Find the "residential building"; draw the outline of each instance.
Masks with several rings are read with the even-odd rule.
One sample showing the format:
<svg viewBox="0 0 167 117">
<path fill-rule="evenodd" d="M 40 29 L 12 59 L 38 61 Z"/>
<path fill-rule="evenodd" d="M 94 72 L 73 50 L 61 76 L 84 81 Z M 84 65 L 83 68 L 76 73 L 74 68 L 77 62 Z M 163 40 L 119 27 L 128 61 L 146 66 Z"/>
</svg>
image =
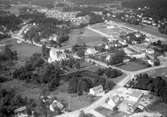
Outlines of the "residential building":
<svg viewBox="0 0 167 117">
<path fill-rule="evenodd" d="M 95 50 L 95 48 L 87 48 L 85 52 L 85 55 L 94 55 L 99 51 Z"/>
<path fill-rule="evenodd" d="M 104 86 L 101 85 L 97 86 L 93 88 L 92 87 L 89 91 L 89 94 L 95 96 L 103 96 L 105 93 L 103 89 L 103 87 Z"/>
<path fill-rule="evenodd" d="M 51 48 L 49 53 L 50 57 L 49 56 L 48 62 L 51 63 L 57 61 L 67 60 L 68 59 L 67 55 L 64 50 L 53 48 Z"/>
<path fill-rule="evenodd" d="M 59 108 L 61 111 L 64 107 L 64 105 L 59 102 L 60 101 L 54 100 L 50 105 L 49 107 L 50 111 L 54 112 L 55 110 L 55 108 Z"/>
<path fill-rule="evenodd" d="M 15 116 L 16 117 L 28 117 L 27 111 L 27 107 L 25 106 L 23 106 L 19 108 L 14 110 Z"/>
</svg>

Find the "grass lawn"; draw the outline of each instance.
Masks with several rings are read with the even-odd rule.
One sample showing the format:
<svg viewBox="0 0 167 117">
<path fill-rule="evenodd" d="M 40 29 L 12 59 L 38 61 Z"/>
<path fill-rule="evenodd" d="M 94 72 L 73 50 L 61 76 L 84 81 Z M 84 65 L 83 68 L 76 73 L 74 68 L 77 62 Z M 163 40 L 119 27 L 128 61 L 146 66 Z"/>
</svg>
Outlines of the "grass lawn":
<svg viewBox="0 0 167 117">
<path fill-rule="evenodd" d="M 12 80 L 5 82 L 1 84 L 1 87 L 5 89 L 9 89 L 13 88 L 17 90 L 15 91 L 22 96 L 25 97 L 26 97 L 37 100 L 39 99 L 39 96 L 41 91 L 40 87 L 37 86 L 33 84 L 26 83 L 23 81 L 18 80 L 14 79 L 15 80 Z"/>
<path fill-rule="evenodd" d="M 104 42 L 104 37 L 97 33 L 90 30 L 86 28 L 85 29 L 85 30 L 81 36 L 80 38 L 83 43 L 84 41 L 87 45 L 92 46 L 98 46 L 96 45 L 100 44 Z"/>
<path fill-rule="evenodd" d="M 36 46 L 25 43 L 19 43 L 21 44 L 14 43 L 11 47 L 12 49 L 17 51 L 19 58 L 23 59 L 31 57 L 34 53 L 41 53 L 41 48 Z"/>
<path fill-rule="evenodd" d="M 123 64 L 125 65 L 118 66 L 119 68 L 129 71 L 135 71 L 140 70 L 148 67 L 146 65 L 135 62 L 129 62 L 127 63 Z"/>
<path fill-rule="evenodd" d="M 90 46 L 97 46 L 99 44 L 103 43 L 104 37 L 97 33 L 86 28 L 82 28 L 80 29 L 76 29 L 72 30 L 69 36 L 70 36 L 69 40 L 61 45 L 64 46 L 61 48 L 67 48 L 71 47 L 77 43 L 85 43 Z"/>
<path fill-rule="evenodd" d="M 167 104 L 163 103 L 156 103 L 152 105 L 149 107 L 149 109 L 150 111 L 157 112 L 161 113 L 163 116 L 164 117 L 166 117 L 167 115 Z"/>
<path fill-rule="evenodd" d="M 16 40 L 17 39 L 9 39 L 7 40 L 1 41 L 1 43 L 5 44 L 10 46 L 11 49 L 17 51 L 18 57 L 17 63 L 15 67 L 17 68 L 18 67 L 24 64 L 25 60 L 26 60 L 30 57 L 35 53 L 41 53 L 41 49 L 40 47 L 36 47 L 36 46 L 25 43 L 22 43 L 18 44 Z"/>
<path fill-rule="evenodd" d="M 67 48 L 71 47 L 77 43 L 77 41 L 80 37 L 82 33 L 83 31 L 84 33 L 84 29 L 83 28 L 81 29 L 76 29 L 72 30 L 70 34 L 69 33 L 69 37 L 70 37 L 68 41 L 62 44 L 63 47 L 61 48 Z"/>
<path fill-rule="evenodd" d="M 99 98 L 95 97 L 92 97 L 86 94 L 84 94 L 80 96 L 79 96 L 75 94 L 69 94 L 68 91 L 68 82 L 64 82 L 63 84 L 58 87 L 55 91 L 51 92 L 51 94 L 56 96 L 59 100 L 63 100 L 67 103 L 69 104 L 70 110 L 75 110 L 85 107 L 89 105 L 93 102 Z"/>
</svg>

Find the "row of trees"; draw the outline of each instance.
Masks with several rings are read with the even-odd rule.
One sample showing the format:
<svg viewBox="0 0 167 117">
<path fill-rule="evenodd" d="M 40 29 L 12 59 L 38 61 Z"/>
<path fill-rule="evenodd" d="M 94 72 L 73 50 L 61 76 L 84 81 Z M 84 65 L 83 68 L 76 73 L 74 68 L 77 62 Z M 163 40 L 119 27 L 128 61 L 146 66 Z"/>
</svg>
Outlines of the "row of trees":
<svg viewBox="0 0 167 117">
<path fill-rule="evenodd" d="M 165 23 L 160 25 L 159 29 L 158 27 L 159 32 L 166 34 L 167 34 L 167 22 Z"/>
<path fill-rule="evenodd" d="M 81 65 L 81 60 L 73 59 L 75 58 L 71 58 L 68 60 L 63 60 L 61 61 L 61 65 L 62 67 L 75 68 L 80 69 Z"/>
<path fill-rule="evenodd" d="M 82 44 L 78 45 L 80 44 L 75 44 L 72 48 L 72 52 L 75 53 L 80 57 L 84 57 L 85 55 L 86 48 L 86 44 L 84 43 L 85 44 Z"/>
<path fill-rule="evenodd" d="M 140 89 L 147 90 L 151 91 L 154 95 L 159 96 L 166 104 L 167 102 L 167 82 L 161 77 L 152 78 L 152 77 L 145 73 L 146 74 L 141 74 L 137 76 L 137 79 L 132 81 L 130 84 L 131 87 L 134 88 Z"/>
<path fill-rule="evenodd" d="M 99 85 L 102 85 L 105 90 L 111 90 L 115 84 L 114 82 L 113 82 L 109 79 L 107 79 L 104 77 L 96 75 L 93 73 L 92 75 L 92 73 L 88 71 L 88 73 L 85 71 L 81 71 L 77 72 L 67 77 L 70 77 L 69 84 L 69 89 L 68 87 L 69 93 L 77 93 L 78 95 L 82 95 L 83 92 L 88 92 L 90 88 L 92 88 Z"/>
<path fill-rule="evenodd" d="M 122 75 L 122 72 L 115 69 L 109 68 L 104 69 L 100 68 L 97 70 L 97 74 L 100 76 L 104 76 L 104 75 L 108 77 L 106 78 L 114 78 L 118 77 Z"/>
</svg>

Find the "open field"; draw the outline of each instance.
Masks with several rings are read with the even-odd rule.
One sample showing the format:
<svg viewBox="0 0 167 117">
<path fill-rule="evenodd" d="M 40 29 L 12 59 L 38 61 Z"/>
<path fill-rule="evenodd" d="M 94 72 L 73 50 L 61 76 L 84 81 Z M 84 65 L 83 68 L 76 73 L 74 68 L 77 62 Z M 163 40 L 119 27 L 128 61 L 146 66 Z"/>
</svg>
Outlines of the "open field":
<svg viewBox="0 0 167 117">
<path fill-rule="evenodd" d="M 25 61 L 35 53 L 41 53 L 41 49 L 42 48 L 38 47 L 25 43 L 20 43 L 19 45 L 15 39 L 10 39 L 6 41 L 5 40 L 0 42 L 7 45 L 9 45 L 9 46 L 12 50 L 17 51 L 18 57 L 18 58 L 17 62 L 16 67 L 20 67 L 19 66 L 24 64 Z"/>
<path fill-rule="evenodd" d="M 86 43 L 87 45 L 92 46 L 96 46 L 104 42 L 104 37 L 102 36 L 101 35 L 89 30 L 90 29 L 85 28 L 85 30 L 82 34 L 80 38 L 81 41 Z"/>
<path fill-rule="evenodd" d="M 75 29 L 70 32 L 69 37 L 70 37 L 68 41 L 64 43 L 63 42 L 63 47 L 61 48 L 67 48 L 71 47 L 76 44 L 82 33 L 83 31 L 84 33 L 84 29 L 83 28 L 81 29 Z"/>
<path fill-rule="evenodd" d="M 42 48 L 38 47 L 28 44 L 24 43 L 18 44 L 16 43 L 14 44 L 10 47 L 14 50 L 16 50 L 20 58 L 22 59 L 31 57 L 34 53 L 41 53 L 41 49 Z"/>
<path fill-rule="evenodd" d="M 98 97 L 93 97 L 86 94 L 84 94 L 80 96 L 79 96 L 76 94 L 69 94 L 68 91 L 68 82 L 64 82 L 62 85 L 57 88 L 58 89 L 52 92 L 51 93 L 51 94 L 56 96 L 59 100 L 63 100 L 67 103 L 68 103 L 70 110 L 74 110 L 82 108 L 87 106 L 94 102 L 94 101 L 98 99 Z"/>
<path fill-rule="evenodd" d="M 9 38 L 11 39 L 6 39 L 1 41 L 0 44 L 4 44 L 7 45 L 13 50 L 17 51 L 18 55 L 19 58 L 23 59 L 31 57 L 34 53 L 41 53 L 41 48 L 39 47 L 37 47 L 33 45 L 28 44 L 23 42 L 23 43 L 18 44 L 16 39 L 15 39 Z"/>
<path fill-rule="evenodd" d="M 13 88 L 17 90 L 15 91 L 21 95 L 21 96 L 31 98 L 37 100 L 39 99 L 39 97 L 41 90 L 37 85 L 30 84 L 23 82 L 25 81 L 15 80 L 16 79 L 12 80 L 6 82 L 2 84 L 1 85 L 2 88 L 6 89 L 10 89 Z"/>
<path fill-rule="evenodd" d="M 127 63 L 126 63 L 120 66 L 118 66 L 119 68 L 129 71 L 135 71 L 140 70 L 148 67 L 146 65 L 135 62 L 129 62 Z"/>
<path fill-rule="evenodd" d="M 87 44 L 85 45 L 94 46 L 95 46 L 99 44 L 103 43 L 104 37 L 102 36 L 101 35 L 89 30 L 90 29 L 84 28 L 80 28 L 82 29 L 76 29 L 72 30 L 69 36 L 70 36 L 70 39 L 66 42 L 64 43 L 62 48 L 67 48 L 71 47 L 76 44 L 85 43 Z"/>
<path fill-rule="evenodd" d="M 114 38 L 115 39 L 120 39 L 120 36 L 119 38 L 120 34 L 123 34 L 133 32 L 133 31 L 127 29 L 121 28 L 114 24 L 109 24 L 99 23 L 97 24 L 90 26 L 94 29 L 106 34 Z M 107 28 L 108 25 L 110 28 Z"/>
</svg>

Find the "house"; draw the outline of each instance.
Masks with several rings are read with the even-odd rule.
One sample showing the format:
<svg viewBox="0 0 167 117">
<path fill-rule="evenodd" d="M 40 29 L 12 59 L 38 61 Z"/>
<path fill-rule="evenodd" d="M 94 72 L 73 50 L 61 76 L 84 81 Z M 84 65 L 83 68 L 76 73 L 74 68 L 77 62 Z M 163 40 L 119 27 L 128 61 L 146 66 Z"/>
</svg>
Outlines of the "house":
<svg viewBox="0 0 167 117">
<path fill-rule="evenodd" d="M 90 95 L 99 96 L 103 96 L 105 93 L 103 89 L 103 87 L 104 86 L 101 85 L 97 86 L 93 88 L 90 89 L 89 92 Z"/>
<path fill-rule="evenodd" d="M 53 40 L 53 41 L 57 42 L 57 35 L 56 34 L 52 34 L 54 35 L 50 36 L 49 41 Z"/>
<path fill-rule="evenodd" d="M 135 54 L 131 54 L 130 57 L 133 58 L 142 59 L 140 58 L 145 58 L 145 53 L 139 53 Z"/>
<path fill-rule="evenodd" d="M 96 48 L 87 48 L 85 52 L 85 55 L 93 55 L 97 53 L 98 51 L 94 49 Z"/>
<path fill-rule="evenodd" d="M 16 117 L 28 117 L 27 110 L 26 106 L 23 106 L 19 108 L 14 110 L 15 116 Z"/>
<path fill-rule="evenodd" d="M 146 54 L 148 54 L 152 55 L 156 52 L 154 51 L 156 50 L 150 48 L 146 49 Z"/>
<path fill-rule="evenodd" d="M 54 112 L 55 110 L 55 108 L 60 108 L 58 109 L 63 110 L 64 107 L 65 106 L 56 100 L 54 100 L 50 105 L 49 107 L 50 111 Z"/>
<path fill-rule="evenodd" d="M 50 58 L 49 56 L 48 62 L 51 63 L 57 61 L 67 60 L 68 59 L 67 55 L 64 50 L 53 48 L 51 48 L 49 54 Z"/>
</svg>

